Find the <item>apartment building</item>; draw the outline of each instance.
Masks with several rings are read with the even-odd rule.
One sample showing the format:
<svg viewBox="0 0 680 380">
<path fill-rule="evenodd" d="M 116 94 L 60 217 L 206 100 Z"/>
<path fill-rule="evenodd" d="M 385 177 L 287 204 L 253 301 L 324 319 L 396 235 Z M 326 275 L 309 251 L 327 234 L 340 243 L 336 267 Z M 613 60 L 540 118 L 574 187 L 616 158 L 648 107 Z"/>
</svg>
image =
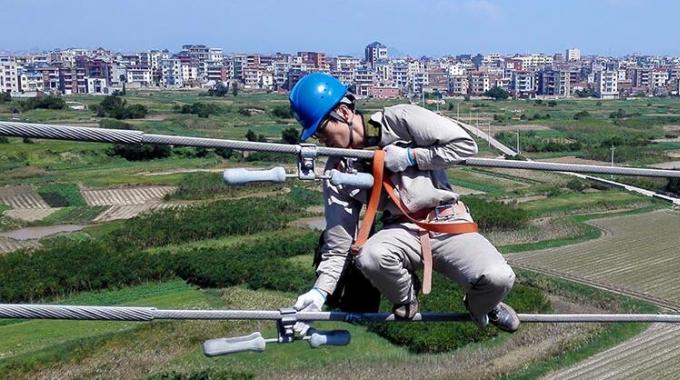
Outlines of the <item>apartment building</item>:
<svg viewBox="0 0 680 380">
<path fill-rule="evenodd" d="M 571 62 L 576 61 L 580 61 L 581 59 L 581 53 L 580 49 L 576 48 L 568 48 L 570 49 L 566 49 L 565 54 L 566 61 Z"/>
<path fill-rule="evenodd" d="M 517 97 L 522 98 L 530 98 L 534 97 L 535 93 L 535 89 L 534 87 L 535 83 L 534 79 L 535 79 L 534 73 L 529 71 L 517 71 L 512 73 L 510 89 L 512 94 Z"/>
<path fill-rule="evenodd" d="M 595 72 L 595 78 L 594 82 L 595 86 L 595 93 L 598 98 L 605 99 L 614 99 L 618 98 L 618 71 L 608 70 L 603 70 Z"/>
<path fill-rule="evenodd" d="M 375 41 L 366 46 L 365 51 L 365 61 L 372 67 L 377 62 L 381 60 L 388 60 L 388 48 L 384 45 L 377 41 Z"/>
<path fill-rule="evenodd" d="M 165 87 L 179 87 L 183 86 L 182 67 L 182 61 L 178 59 L 164 59 L 159 62 L 160 70 L 160 84 Z"/>
<path fill-rule="evenodd" d="M 0 91 L 5 92 L 19 92 L 19 85 L 18 66 L 15 59 L 12 57 L 0 57 Z"/>
</svg>

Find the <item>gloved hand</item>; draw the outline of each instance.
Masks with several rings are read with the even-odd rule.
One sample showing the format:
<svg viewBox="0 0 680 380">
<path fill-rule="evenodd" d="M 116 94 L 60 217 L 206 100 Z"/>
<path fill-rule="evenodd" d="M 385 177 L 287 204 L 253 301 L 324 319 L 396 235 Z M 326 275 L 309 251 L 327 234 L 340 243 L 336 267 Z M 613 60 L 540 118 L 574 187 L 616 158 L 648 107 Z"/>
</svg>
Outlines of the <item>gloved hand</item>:
<svg viewBox="0 0 680 380">
<path fill-rule="evenodd" d="M 385 166 L 391 171 L 395 173 L 400 172 L 405 170 L 409 167 L 416 164 L 413 154 L 409 148 L 403 148 L 396 145 L 388 145 L 383 148 L 385 155 Z"/>
<path fill-rule="evenodd" d="M 321 311 L 327 296 L 326 292 L 317 288 L 312 288 L 311 290 L 299 296 L 294 306 L 297 311 L 312 312 Z M 311 327 L 310 323 L 302 322 L 297 322 L 293 327 L 293 328 L 297 336 L 304 336 Z"/>
</svg>

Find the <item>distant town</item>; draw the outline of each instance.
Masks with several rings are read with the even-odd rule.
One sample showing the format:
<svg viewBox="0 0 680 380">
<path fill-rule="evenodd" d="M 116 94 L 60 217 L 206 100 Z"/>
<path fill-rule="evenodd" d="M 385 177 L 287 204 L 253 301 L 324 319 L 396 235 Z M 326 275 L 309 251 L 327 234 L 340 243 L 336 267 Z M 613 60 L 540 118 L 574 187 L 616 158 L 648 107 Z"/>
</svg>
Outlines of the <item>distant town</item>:
<svg viewBox="0 0 680 380">
<path fill-rule="evenodd" d="M 69 48 L 40 53 L 0 56 L 0 91 L 18 97 L 29 97 L 44 94 L 111 94 L 120 89 L 170 89 L 213 88 L 217 86 L 257 91 L 287 91 L 306 73 L 318 71 L 328 72 L 350 86 L 357 96 L 377 98 L 467 96 L 473 97 L 492 96 L 499 93 L 515 98 L 550 98 L 595 97 L 603 99 L 615 99 L 633 97 L 678 95 L 680 91 L 680 57 L 630 55 L 623 57 L 584 56 L 578 48 L 570 48 L 555 54 L 486 54 L 412 58 L 391 57 L 388 48 L 379 41 L 366 45 L 364 57 L 344 56 L 329 56 L 322 52 L 298 52 L 294 54 L 225 54 L 221 48 L 198 45 L 183 45 L 181 51 L 158 50 L 130 53 L 118 53 L 102 48 L 95 49 Z"/>
</svg>

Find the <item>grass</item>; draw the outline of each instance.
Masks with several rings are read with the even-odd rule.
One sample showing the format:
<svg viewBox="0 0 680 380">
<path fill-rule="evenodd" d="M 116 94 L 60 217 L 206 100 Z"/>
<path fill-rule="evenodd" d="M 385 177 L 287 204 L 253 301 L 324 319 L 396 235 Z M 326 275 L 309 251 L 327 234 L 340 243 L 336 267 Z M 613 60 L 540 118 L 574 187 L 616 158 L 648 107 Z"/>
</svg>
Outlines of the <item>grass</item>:
<svg viewBox="0 0 680 380">
<path fill-rule="evenodd" d="M 65 207 L 58 210 L 39 221 L 33 223 L 33 224 L 42 226 L 46 225 L 63 224 L 89 224 L 94 218 L 107 209 L 107 206 L 78 206 L 76 207 Z"/>
<path fill-rule="evenodd" d="M 33 362 L 31 353 L 35 353 L 38 357 L 44 357 L 45 352 L 63 359 L 65 353 L 60 350 L 70 351 L 71 343 L 76 341 L 133 329 L 139 327 L 138 323 L 128 322 L 28 320 L 4 325 L 0 327 L 3 338 L 0 345 L 0 372 L 19 365 L 12 357 L 19 356 L 21 362 Z M 74 296 L 51 300 L 56 303 L 67 304 L 153 306 L 162 308 L 179 307 L 204 307 L 210 304 L 206 301 L 205 294 L 187 285 L 182 280 L 175 280 L 164 283 L 149 283 L 135 287 L 118 290 L 110 290 L 99 292 L 85 292 Z M 45 365 L 37 360 L 36 365 Z"/>
<path fill-rule="evenodd" d="M 81 194 L 78 186 L 74 184 L 60 183 L 54 183 L 41 186 L 38 189 L 38 193 L 46 202 L 51 207 L 68 207 L 85 206 L 87 205 Z"/>
<path fill-rule="evenodd" d="M 535 217 L 556 214 L 562 214 L 582 210 L 605 209 L 610 209 L 623 207 L 638 203 L 642 204 L 655 202 L 651 199 L 628 192 L 615 190 L 609 190 L 607 191 L 589 192 L 585 193 L 569 192 L 534 201 L 524 203 L 520 206 L 531 214 L 530 215 Z"/>
</svg>

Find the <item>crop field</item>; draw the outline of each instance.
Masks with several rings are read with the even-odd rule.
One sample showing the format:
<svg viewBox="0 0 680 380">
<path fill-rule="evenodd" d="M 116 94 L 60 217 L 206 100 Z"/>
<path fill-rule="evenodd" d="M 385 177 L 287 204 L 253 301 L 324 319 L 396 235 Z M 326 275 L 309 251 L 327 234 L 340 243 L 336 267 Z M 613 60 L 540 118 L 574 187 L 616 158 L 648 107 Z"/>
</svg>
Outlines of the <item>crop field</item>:
<svg viewBox="0 0 680 380">
<path fill-rule="evenodd" d="M 50 207 L 38 194 L 31 186 L 6 186 L 4 187 L 0 187 L 0 203 L 7 205 L 13 208 L 28 209 L 46 209 Z"/>
<path fill-rule="evenodd" d="M 96 223 L 107 222 L 117 220 L 128 219 L 133 218 L 141 214 L 146 212 L 168 208 L 172 208 L 181 207 L 181 204 L 175 203 L 161 202 L 147 201 L 146 203 L 138 204 L 129 204 L 113 205 L 95 217 L 92 221 Z"/>
<path fill-rule="evenodd" d="M 88 206 L 124 205 L 137 205 L 147 203 L 151 201 L 158 201 L 162 200 L 164 196 L 176 190 L 176 187 L 164 186 L 156 186 L 152 187 L 138 187 L 110 189 L 82 189 L 81 192 Z"/>
<path fill-rule="evenodd" d="M 639 379 L 662 378 L 672 379 L 680 376 L 680 358 L 677 351 L 680 346 L 680 327 L 667 324 L 653 324 L 649 329 L 632 339 L 622 344 L 592 357 L 579 364 L 562 371 L 546 375 L 544 379 L 561 380 L 592 379 L 600 378 L 615 379 Z"/>
<path fill-rule="evenodd" d="M 662 210 L 655 212 L 596 220 L 588 222 L 604 231 L 603 238 L 578 244 L 552 249 L 510 255 L 509 259 L 515 265 L 572 278 L 652 300 L 676 308 L 680 307 L 680 283 L 675 281 L 676 275 L 680 270 L 680 257 L 677 253 L 678 241 L 677 231 L 680 231 L 680 214 L 676 211 Z"/>
</svg>

